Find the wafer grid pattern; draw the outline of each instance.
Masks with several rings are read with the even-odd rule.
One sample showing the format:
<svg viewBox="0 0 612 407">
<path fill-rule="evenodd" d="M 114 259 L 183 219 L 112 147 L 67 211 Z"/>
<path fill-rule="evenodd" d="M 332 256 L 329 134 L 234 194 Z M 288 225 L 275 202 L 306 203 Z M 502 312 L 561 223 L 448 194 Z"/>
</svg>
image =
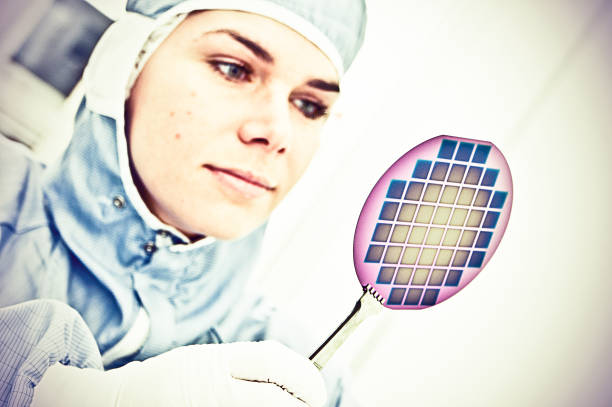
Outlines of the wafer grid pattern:
<svg viewBox="0 0 612 407">
<path fill-rule="evenodd" d="M 376 284 L 392 284 L 387 301 L 389 305 L 435 306 L 441 287 L 458 287 L 465 269 L 481 267 L 509 192 L 496 190 L 495 186 L 500 170 L 486 165 L 491 148 L 489 145 L 442 139 L 437 157 L 433 160 L 420 159 L 416 162 L 410 179 L 391 179 L 364 261 L 368 263 L 381 263 Z"/>
</svg>

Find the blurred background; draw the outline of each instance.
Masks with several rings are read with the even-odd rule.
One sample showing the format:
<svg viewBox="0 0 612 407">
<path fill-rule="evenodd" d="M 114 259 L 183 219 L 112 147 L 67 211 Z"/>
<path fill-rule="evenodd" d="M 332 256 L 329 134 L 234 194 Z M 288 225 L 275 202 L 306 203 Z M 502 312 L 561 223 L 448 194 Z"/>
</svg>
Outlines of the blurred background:
<svg viewBox="0 0 612 407">
<path fill-rule="evenodd" d="M 367 321 L 340 349 L 330 363 L 351 368 L 354 378 L 349 391 L 366 406 L 612 406 L 612 311 L 610 249 L 612 179 L 612 0 L 475 1 L 433 0 L 429 2 L 378 0 L 369 2 L 369 22 L 365 45 L 346 79 L 336 116 L 328 126 L 323 146 L 306 175 L 270 220 L 264 253 L 253 281 L 322 342 L 348 314 L 362 291 L 352 265 L 353 232 L 363 202 L 381 174 L 400 156 L 421 142 L 440 134 L 493 141 L 505 155 L 512 171 L 515 189 L 512 214 L 504 239 L 486 269 L 462 292 L 436 307 L 421 311 L 387 311 Z M 0 131 L 29 145 L 42 161 L 54 161 L 69 140 L 71 116 L 80 98 L 79 75 L 95 41 L 121 9 L 120 2 L 71 0 L 3 0 L 0 17 Z"/>
</svg>

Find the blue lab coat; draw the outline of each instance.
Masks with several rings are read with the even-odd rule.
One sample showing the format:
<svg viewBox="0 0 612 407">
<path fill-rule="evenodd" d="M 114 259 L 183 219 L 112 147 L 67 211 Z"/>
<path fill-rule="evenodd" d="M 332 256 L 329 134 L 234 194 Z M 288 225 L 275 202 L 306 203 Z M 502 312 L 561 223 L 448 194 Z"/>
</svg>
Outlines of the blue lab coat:
<svg viewBox="0 0 612 407">
<path fill-rule="evenodd" d="M 72 140 L 62 159 L 47 167 L 32 159 L 22 146 L 0 136 L 0 362 L 0 405 L 29 406 L 34 389 L 48 366 L 58 361 L 80 367 L 116 367 L 133 360 L 142 360 L 181 345 L 267 339 L 274 310 L 257 294 L 245 289 L 259 251 L 265 225 L 238 240 L 224 241 L 208 238 L 192 243 L 176 229 L 164 224 L 150 213 L 139 196 L 127 168 L 128 159 L 123 130 L 123 102 L 132 64 L 141 44 L 122 35 L 120 31 L 102 40 L 100 55 L 93 55 L 85 74 L 85 95 L 76 116 Z M 330 404 L 339 402 L 340 381 L 333 380 Z M 124 62 L 127 68 L 109 64 L 113 59 Z M 143 39 L 146 33 L 140 32 L 136 37 Z M 302 335 L 292 329 L 295 338 Z M 313 350 L 318 344 L 308 343 Z M 112 71 L 113 77 L 103 77 Z"/>
</svg>

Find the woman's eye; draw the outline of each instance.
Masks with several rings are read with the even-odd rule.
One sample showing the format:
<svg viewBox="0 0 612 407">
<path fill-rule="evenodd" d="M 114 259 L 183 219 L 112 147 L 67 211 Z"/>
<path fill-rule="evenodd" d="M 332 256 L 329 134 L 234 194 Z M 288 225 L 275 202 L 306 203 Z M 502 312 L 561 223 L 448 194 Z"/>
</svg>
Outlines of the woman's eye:
<svg viewBox="0 0 612 407">
<path fill-rule="evenodd" d="M 316 119 L 326 115 L 327 113 L 327 107 L 321 104 L 304 99 L 294 99 L 293 103 L 302 113 L 306 117 L 310 119 Z"/>
<path fill-rule="evenodd" d="M 214 68 L 216 70 L 222 74 L 226 79 L 234 81 L 242 81 L 249 80 L 249 76 L 251 72 L 245 67 L 238 64 L 229 62 L 221 61 L 214 61 L 210 63 Z"/>
</svg>

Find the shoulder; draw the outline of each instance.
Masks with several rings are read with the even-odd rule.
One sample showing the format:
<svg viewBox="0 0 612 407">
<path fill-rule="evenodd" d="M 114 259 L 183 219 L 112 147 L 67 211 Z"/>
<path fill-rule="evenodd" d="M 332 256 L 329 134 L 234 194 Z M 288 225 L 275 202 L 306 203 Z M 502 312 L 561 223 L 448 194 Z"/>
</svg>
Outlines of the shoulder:
<svg viewBox="0 0 612 407">
<path fill-rule="evenodd" d="M 43 207 L 42 180 L 43 164 L 35 160 L 26 146 L 11 140 L 0 134 L 0 224 L 5 227 L 9 227 L 15 231 L 26 228 L 30 228 L 46 224 Z"/>
</svg>

